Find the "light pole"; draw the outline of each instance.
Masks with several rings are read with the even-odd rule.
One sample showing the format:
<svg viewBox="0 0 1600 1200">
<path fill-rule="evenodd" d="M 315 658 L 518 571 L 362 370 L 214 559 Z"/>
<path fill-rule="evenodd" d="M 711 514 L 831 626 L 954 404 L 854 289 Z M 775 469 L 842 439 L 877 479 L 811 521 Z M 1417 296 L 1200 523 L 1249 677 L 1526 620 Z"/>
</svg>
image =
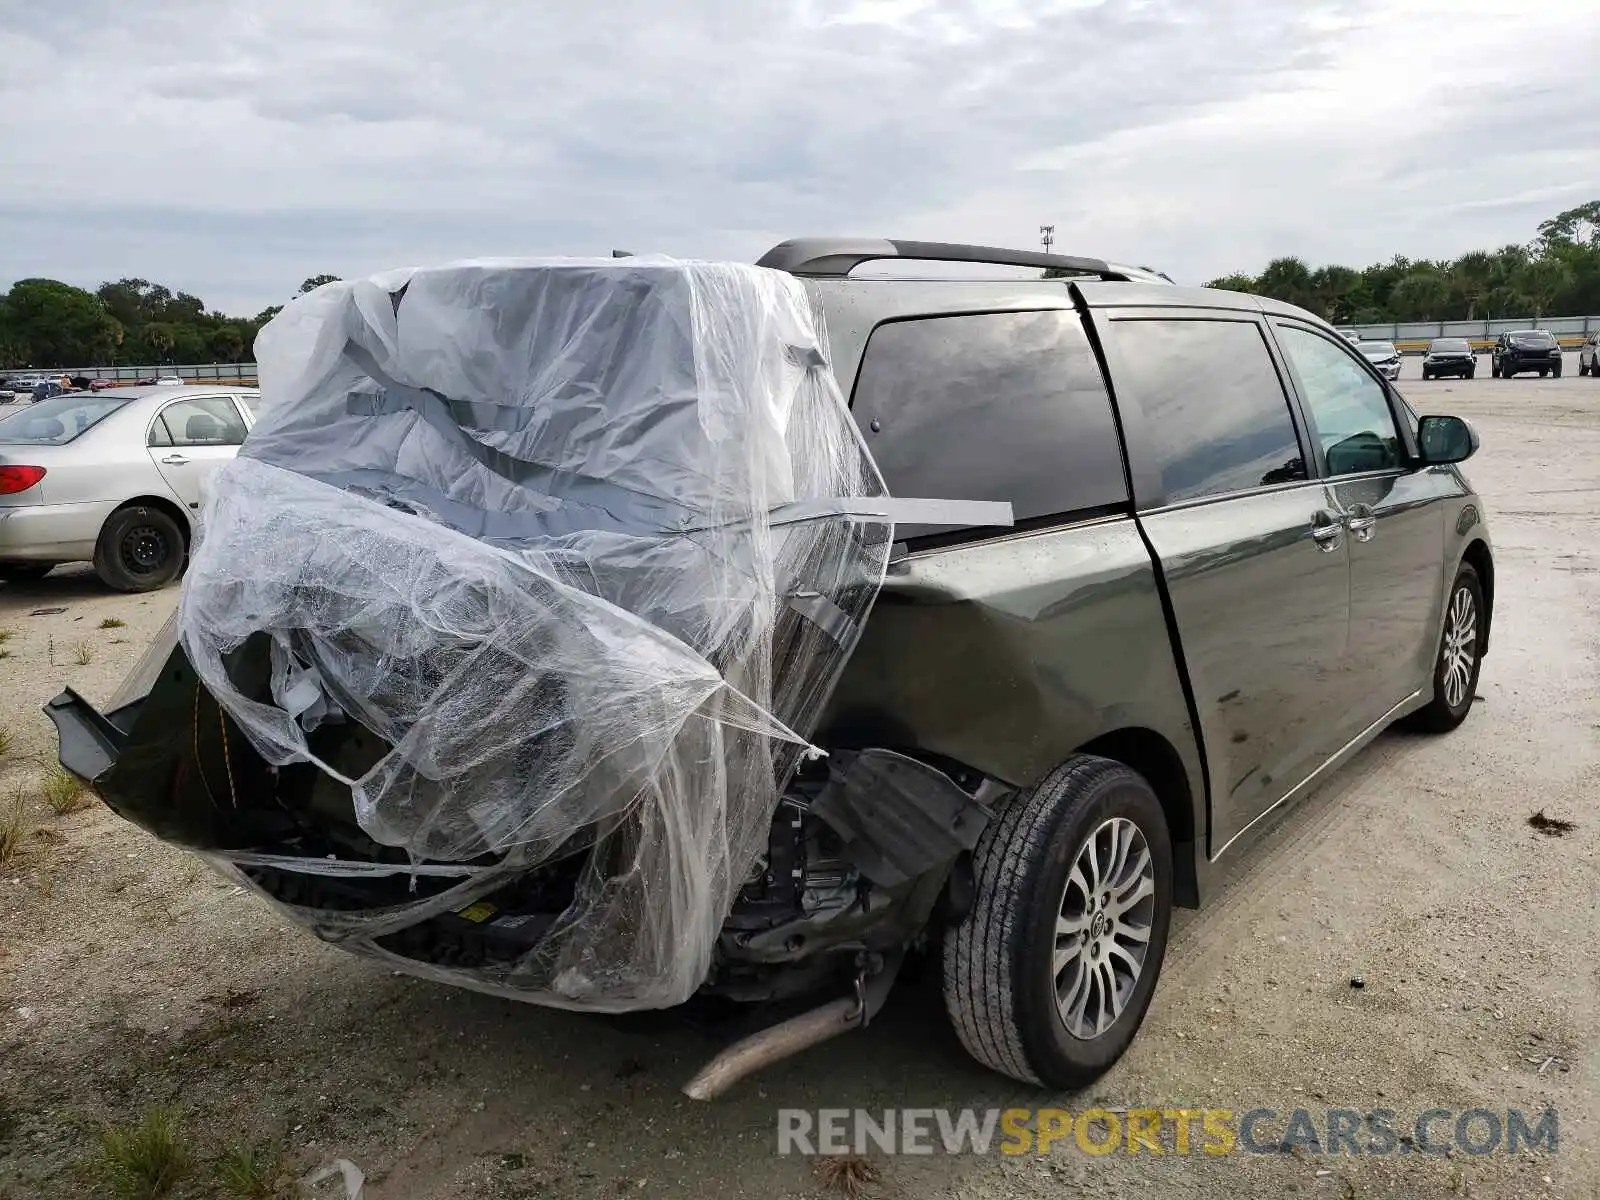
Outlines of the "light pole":
<svg viewBox="0 0 1600 1200">
<path fill-rule="evenodd" d="M 1055 226 L 1051 224 L 1039 226 L 1043 249 L 1046 254 L 1050 253 L 1054 240 Z"/>
</svg>

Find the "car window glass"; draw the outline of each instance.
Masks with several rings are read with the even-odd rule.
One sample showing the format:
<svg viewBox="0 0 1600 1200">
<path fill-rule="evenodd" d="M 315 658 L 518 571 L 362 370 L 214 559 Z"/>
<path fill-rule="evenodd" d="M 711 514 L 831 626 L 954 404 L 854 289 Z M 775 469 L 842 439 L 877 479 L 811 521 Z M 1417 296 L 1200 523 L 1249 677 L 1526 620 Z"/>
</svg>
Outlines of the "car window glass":
<svg viewBox="0 0 1600 1200">
<path fill-rule="evenodd" d="M 1142 435 L 1151 444 L 1160 465 L 1163 492 L 1168 503 L 1306 479 L 1307 471 L 1284 388 L 1259 326 L 1253 320 L 1119 319 L 1109 322 L 1108 334 L 1116 349 L 1119 404 L 1138 403 L 1145 417 Z"/>
<path fill-rule="evenodd" d="M 1050 311 L 949 316 L 887 323 L 875 329 L 866 348 L 851 407 L 892 496 L 1009 501 L 1018 523 L 1041 523 L 1050 516 L 1126 502 L 1127 490 L 1115 421 L 1103 379 L 1076 312 Z M 959 532 L 946 527 L 901 525 L 895 535 L 900 540 Z"/>
<path fill-rule="evenodd" d="M 237 446 L 243 443 L 246 433 L 245 424 L 234 402 L 228 396 L 209 396 L 184 399 L 164 408 L 161 419 L 174 446 Z"/>
<path fill-rule="evenodd" d="M 1330 474 L 1341 475 L 1398 467 L 1403 461 L 1402 447 L 1384 389 L 1359 363 L 1330 340 L 1310 330 L 1290 325 L 1279 325 L 1283 348 L 1295 365 Z"/>
<path fill-rule="evenodd" d="M 159 414 L 151 425 L 147 440 L 150 447 L 172 447 L 173 441 L 162 418 Z"/>
</svg>

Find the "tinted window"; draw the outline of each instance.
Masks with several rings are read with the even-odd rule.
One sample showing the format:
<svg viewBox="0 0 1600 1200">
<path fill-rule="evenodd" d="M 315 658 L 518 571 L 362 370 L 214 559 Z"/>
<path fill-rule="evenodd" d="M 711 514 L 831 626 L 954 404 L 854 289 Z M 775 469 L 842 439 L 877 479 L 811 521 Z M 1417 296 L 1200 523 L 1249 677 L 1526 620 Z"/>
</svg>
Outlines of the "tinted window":
<svg viewBox="0 0 1600 1200">
<path fill-rule="evenodd" d="M 1554 344 L 1555 339 L 1552 334 L 1544 331 L 1529 331 L 1510 334 L 1511 340 L 1519 344 L 1527 345 L 1548 346 Z"/>
<path fill-rule="evenodd" d="M 851 407 L 892 494 L 904 497 L 1009 501 L 1018 522 L 1126 501 L 1127 493 L 1115 423 L 1102 378 L 1076 313 L 1065 311 L 954 316 L 890 323 L 875 329 L 866 349 Z M 898 526 L 897 539 L 951 533 L 949 527 Z"/>
<path fill-rule="evenodd" d="M 1435 352 L 1454 353 L 1460 353 L 1470 351 L 1470 344 L 1465 339 L 1436 339 L 1431 343 L 1430 350 Z"/>
<path fill-rule="evenodd" d="M 246 432 L 244 422 L 232 400 L 224 395 L 181 400 L 164 408 L 160 420 L 164 425 L 171 444 L 177 446 L 193 446 L 212 445 L 235 446 L 243 444 Z"/>
<path fill-rule="evenodd" d="M 1108 332 L 1117 350 L 1119 403 L 1138 402 L 1144 414 L 1143 436 L 1151 443 L 1160 466 L 1166 502 L 1175 502 L 1306 478 L 1306 468 L 1283 386 L 1259 326 L 1250 321 L 1163 318 L 1112 321 Z"/>
<path fill-rule="evenodd" d="M 1292 326 L 1280 326 L 1280 339 L 1297 372 L 1331 474 L 1340 475 L 1398 467 L 1404 459 L 1385 389 L 1344 350 L 1331 340 L 1309 330 Z"/>
</svg>

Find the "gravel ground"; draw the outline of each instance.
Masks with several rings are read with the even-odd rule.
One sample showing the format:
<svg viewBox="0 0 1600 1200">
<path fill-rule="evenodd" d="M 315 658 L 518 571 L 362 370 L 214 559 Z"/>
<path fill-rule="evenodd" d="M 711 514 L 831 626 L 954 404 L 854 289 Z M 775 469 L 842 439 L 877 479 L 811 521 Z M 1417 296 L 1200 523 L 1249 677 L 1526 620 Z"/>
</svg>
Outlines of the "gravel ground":
<svg viewBox="0 0 1600 1200">
<path fill-rule="evenodd" d="M 393 975 L 309 939 L 190 859 L 95 807 L 56 817 L 35 793 L 55 740 L 38 707 L 65 682 L 103 703 L 169 612 L 177 592 L 131 598 L 106 595 L 86 568 L 62 568 L 41 583 L 0 589 L 0 696 L 11 745 L 0 761 L 0 808 L 20 788 L 41 831 L 0 875 L 0 1198 L 108 1195 L 94 1173 L 98 1131 L 162 1104 L 174 1110 L 198 1173 L 174 1195 L 244 1195 L 212 1189 L 207 1165 L 240 1139 L 280 1149 L 294 1174 L 342 1156 L 368 1172 L 367 1199 L 826 1195 L 806 1159 L 774 1153 L 777 1108 L 1060 1106 L 1394 1109 L 1403 1125 L 1425 1108 L 1558 1108 L 1560 1151 L 1512 1156 L 1082 1155 L 1066 1141 L 1052 1156 L 883 1158 L 873 1195 L 939 1197 L 1600 1196 L 1600 854 L 1600 637 L 1600 381 L 1578 378 L 1570 355 L 1566 379 L 1419 383 L 1409 361 L 1405 388 L 1422 411 L 1455 411 L 1476 421 L 1485 445 L 1469 469 L 1488 505 L 1499 565 L 1495 639 L 1470 721 L 1446 739 L 1387 734 L 1290 816 L 1205 912 L 1181 915 L 1147 1025 L 1124 1060 L 1087 1094 L 1052 1097 L 1015 1088 L 968 1062 L 945 1024 L 932 974 L 899 989 L 873 1027 L 776 1067 L 711 1106 L 686 1101 L 676 1088 L 717 1044 L 670 1013 L 609 1021 L 547 1011 Z M 1526 821 L 1536 809 L 1577 823 L 1566 837 L 1540 835 Z"/>
</svg>

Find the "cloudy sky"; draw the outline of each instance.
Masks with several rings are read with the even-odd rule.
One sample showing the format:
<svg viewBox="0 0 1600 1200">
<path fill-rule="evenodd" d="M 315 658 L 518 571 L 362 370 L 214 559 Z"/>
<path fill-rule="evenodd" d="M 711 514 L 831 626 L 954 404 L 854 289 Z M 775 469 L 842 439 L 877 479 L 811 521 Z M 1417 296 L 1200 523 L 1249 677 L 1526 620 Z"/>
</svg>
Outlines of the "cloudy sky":
<svg viewBox="0 0 1600 1200">
<path fill-rule="evenodd" d="M 213 0 L 0 0 L 0 163 L 0 282 L 42 274 L 85 285 L 130 274 L 163 282 L 239 314 L 281 301 L 310 273 L 346 275 L 477 255 L 602 254 L 613 248 L 749 260 L 789 235 L 837 233 L 1035 245 L 1039 223 L 1055 223 L 1058 249 L 1151 264 L 1190 284 L 1285 253 L 1358 265 L 1399 252 L 1433 257 L 1530 238 L 1539 219 L 1600 195 L 1600 21 L 1588 0 L 1546 0 L 1518 6 L 1474 0 L 1104 0 L 258 0 L 219 5 Z"/>
</svg>

